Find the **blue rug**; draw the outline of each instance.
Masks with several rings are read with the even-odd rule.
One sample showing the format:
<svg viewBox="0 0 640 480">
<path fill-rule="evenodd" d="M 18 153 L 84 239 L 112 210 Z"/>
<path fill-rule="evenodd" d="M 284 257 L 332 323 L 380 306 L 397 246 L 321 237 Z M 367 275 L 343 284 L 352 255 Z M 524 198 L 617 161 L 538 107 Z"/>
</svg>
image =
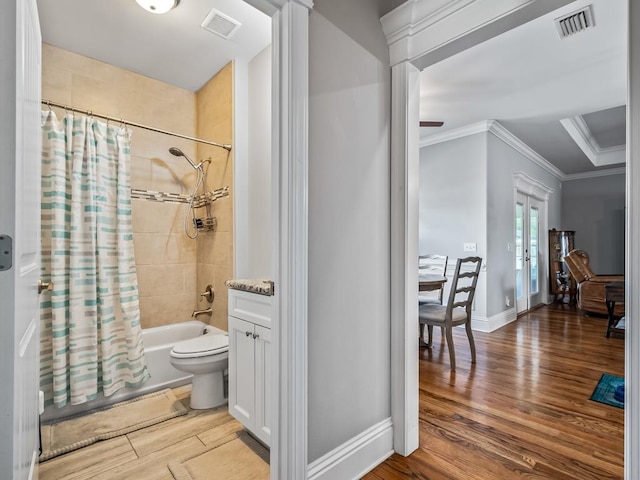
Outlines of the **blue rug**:
<svg viewBox="0 0 640 480">
<path fill-rule="evenodd" d="M 591 400 L 610 405 L 620 408 L 624 408 L 624 378 L 619 377 L 607 374 L 603 374 L 591 397 Z"/>
</svg>

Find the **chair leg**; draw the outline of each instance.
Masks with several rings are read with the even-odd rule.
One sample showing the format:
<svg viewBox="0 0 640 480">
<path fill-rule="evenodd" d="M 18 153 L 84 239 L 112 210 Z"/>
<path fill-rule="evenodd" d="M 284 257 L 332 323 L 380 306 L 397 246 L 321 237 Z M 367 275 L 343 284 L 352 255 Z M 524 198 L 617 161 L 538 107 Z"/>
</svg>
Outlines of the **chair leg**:
<svg viewBox="0 0 640 480">
<path fill-rule="evenodd" d="M 466 332 L 469 340 L 470 348 L 471 353 L 472 363 L 476 363 L 476 354 L 475 345 L 474 341 L 470 322 L 467 322 L 465 325 Z"/>
<path fill-rule="evenodd" d="M 427 346 L 431 347 L 433 344 L 433 325 L 427 325 L 428 335 L 428 341 Z"/>
<path fill-rule="evenodd" d="M 420 323 L 419 326 L 419 338 L 420 342 L 424 342 L 424 324 Z"/>
<path fill-rule="evenodd" d="M 455 366 L 455 356 L 453 340 L 452 333 L 452 326 L 447 326 L 445 330 L 445 334 L 447 342 L 448 351 L 449 351 L 451 370 L 455 371 L 456 367 Z"/>
</svg>

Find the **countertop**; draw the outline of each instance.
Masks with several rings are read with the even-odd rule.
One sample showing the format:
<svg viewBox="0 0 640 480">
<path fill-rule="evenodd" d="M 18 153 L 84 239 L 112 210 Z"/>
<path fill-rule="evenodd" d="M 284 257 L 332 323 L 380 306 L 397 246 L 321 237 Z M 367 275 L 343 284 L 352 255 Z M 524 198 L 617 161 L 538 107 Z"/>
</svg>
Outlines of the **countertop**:
<svg viewBox="0 0 640 480">
<path fill-rule="evenodd" d="M 226 286 L 231 289 L 244 291 L 267 296 L 271 296 L 274 294 L 273 281 L 266 279 L 234 279 L 225 281 Z"/>
</svg>

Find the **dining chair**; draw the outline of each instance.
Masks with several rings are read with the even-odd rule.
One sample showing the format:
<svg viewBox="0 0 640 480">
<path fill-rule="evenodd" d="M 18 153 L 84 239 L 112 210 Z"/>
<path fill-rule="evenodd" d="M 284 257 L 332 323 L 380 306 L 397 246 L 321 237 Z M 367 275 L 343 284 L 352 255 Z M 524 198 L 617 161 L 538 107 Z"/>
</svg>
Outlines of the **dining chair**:
<svg viewBox="0 0 640 480">
<path fill-rule="evenodd" d="M 428 274 L 433 274 L 446 276 L 446 270 L 449 256 L 443 255 L 429 254 L 431 255 L 423 255 L 419 256 L 419 262 L 418 266 L 419 270 L 419 275 Z M 444 287 L 437 290 L 427 292 L 425 291 L 419 292 L 418 299 L 419 305 L 430 303 L 435 303 L 442 304 Z"/>
<path fill-rule="evenodd" d="M 419 262 L 418 266 L 419 270 L 419 275 L 430 274 L 442 275 L 446 277 L 446 271 L 448 260 L 448 256 L 444 255 L 430 254 L 419 256 Z M 444 286 L 443 286 L 437 290 L 425 291 L 419 291 L 418 296 L 418 306 L 431 303 L 442 305 Z M 421 341 L 424 337 L 424 325 L 420 323 L 419 333 Z"/>
<path fill-rule="evenodd" d="M 428 331 L 428 339 L 427 346 L 431 347 L 433 339 L 433 326 L 443 327 L 449 353 L 451 370 L 455 372 L 455 354 L 453 342 L 452 327 L 464 324 L 470 345 L 472 363 L 476 362 L 476 352 L 471 327 L 471 310 L 482 261 L 481 257 L 467 257 L 457 259 L 455 270 L 447 305 L 440 305 L 432 303 L 424 304 L 419 307 L 419 320 L 421 327 L 426 324 Z"/>
</svg>

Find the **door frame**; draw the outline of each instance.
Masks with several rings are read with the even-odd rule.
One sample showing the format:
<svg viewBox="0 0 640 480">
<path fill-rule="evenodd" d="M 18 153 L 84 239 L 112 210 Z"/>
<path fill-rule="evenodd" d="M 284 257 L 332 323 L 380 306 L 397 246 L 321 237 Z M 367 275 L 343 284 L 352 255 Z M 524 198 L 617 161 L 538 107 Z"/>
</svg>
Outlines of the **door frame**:
<svg viewBox="0 0 640 480">
<path fill-rule="evenodd" d="M 554 193 L 553 189 L 538 181 L 530 177 L 523 172 L 513 173 L 514 206 L 516 202 L 518 193 L 534 198 L 542 203 L 541 215 L 539 228 L 540 234 L 538 249 L 539 249 L 539 260 L 542 259 L 539 264 L 540 278 L 540 288 L 541 302 L 547 304 L 550 302 L 549 289 L 549 273 L 548 228 L 549 197 Z M 514 223 L 514 239 L 515 237 L 515 221 Z M 518 301 L 515 299 L 514 304 Z"/>
<path fill-rule="evenodd" d="M 313 6 L 312 0 L 243 0 L 272 18 L 272 216 L 275 226 L 272 235 L 272 273 L 275 289 L 272 313 L 274 320 L 272 328 L 273 352 L 272 364 L 274 383 L 272 402 L 272 417 L 270 479 L 275 480 L 307 479 L 307 362 L 308 244 L 307 240 L 308 226 L 308 42 L 309 13 Z"/>
<path fill-rule="evenodd" d="M 487 0 L 439 2 L 436 6 L 428 0 L 413 0 L 404 3 L 381 19 L 389 47 L 391 69 L 419 70 L 544 14 L 568 5 L 573 0 L 543 1 L 512 0 L 501 4 Z M 413 251 L 412 235 L 416 233 L 410 225 L 418 200 L 416 185 L 408 175 L 417 169 L 418 153 L 414 144 L 419 136 L 418 123 L 414 121 L 412 111 L 418 107 L 410 103 L 414 99 L 405 92 L 419 89 L 419 75 L 392 76 L 391 163 L 397 173 L 392 179 L 392 225 L 405 225 L 403 232 L 391 234 L 402 238 L 391 246 L 392 279 L 409 277 L 411 271 L 417 271 L 417 251 Z M 640 288 L 640 187 L 640 116 L 640 4 L 627 0 L 628 13 L 627 162 L 626 169 L 626 297 L 631 300 Z M 394 426 L 394 450 L 406 456 L 418 448 L 417 412 L 418 383 L 413 371 L 417 369 L 417 347 L 414 343 L 417 313 L 408 310 L 415 289 L 392 290 L 391 319 L 397 319 L 391 338 L 391 376 L 402 378 L 404 390 L 392 392 L 392 419 Z M 630 319 L 625 342 L 625 369 L 627 381 L 625 419 L 625 480 L 640 478 L 640 459 L 636 455 L 640 445 L 640 382 L 634 381 L 640 373 L 640 319 L 639 302 L 627 301 L 626 316 Z M 394 204 L 394 194 L 400 201 Z"/>
<path fill-rule="evenodd" d="M 543 218 L 545 204 L 542 201 L 521 191 L 517 191 L 515 204 L 516 206 L 522 202 L 523 208 L 523 240 L 527 242 L 525 250 L 524 256 L 528 255 L 530 260 L 532 259 L 530 244 L 531 236 L 531 218 L 530 213 L 533 208 L 537 207 L 538 213 L 537 261 L 538 269 L 537 273 L 538 277 L 538 291 L 532 296 L 531 287 L 531 261 L 523 260 L 523 270 L 523 302 L 526 302 L 526 307 L 522 309 L 518 308 L 517 281 L 516 282 L 515 304 L 517 316 L 518 315 L 543 302 L 533 303 L 531 299 L 535 296 L 538 300 L 542 298 L 542 285 L 543 273 L 540 268 L 546 263 L 546 256 L 544 251 L 541 247 L 545 239 L 542 238 L 544 230 L 541 226 L 546 223 Z"/>
</svg>

